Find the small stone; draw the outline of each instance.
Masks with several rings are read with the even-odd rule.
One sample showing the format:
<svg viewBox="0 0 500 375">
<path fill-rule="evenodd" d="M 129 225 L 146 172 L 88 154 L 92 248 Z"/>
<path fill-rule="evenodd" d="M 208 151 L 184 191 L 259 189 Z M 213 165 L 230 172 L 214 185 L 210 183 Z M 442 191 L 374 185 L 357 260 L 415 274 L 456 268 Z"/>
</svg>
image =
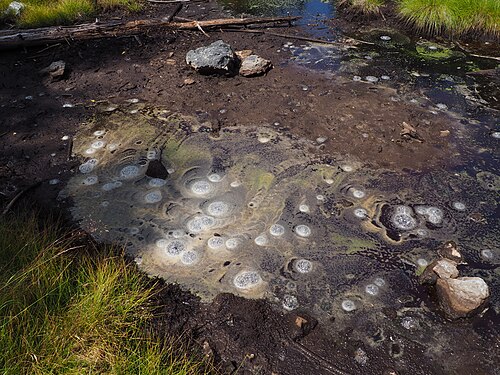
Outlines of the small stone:
<svg viewBox="0 0 500 375">
<path fill-rule="evenodd" d="M 482 278 L 476 277 L 462 277 L 455 279 L 438 279 L 436 287 L 439 304 L 448 318 L 455 319 L 469 316 L 479 309 L 486 301 L 490 294 L 488 286 Z"/>
<path fill-rule="evenodd" d="M 355 356 L 354 358 L 356 362 L 363 366 L 364 364 L 365 366 L 368 360 L 368 357 L 366 353 L 363 349 L 359 348 L 355 351 Z"/>
<path fill-rule="evenodd" d="M 256 55 L 251 55 L 242 60 L 239 74 L 245 77 L 252 77 L 262 75 L 268 72 L 272 67 L 271 61 L 262 58 Z"/>
<path fill-rule="evenodd" d="M 191 85 L 195 83 L 195 80 L 191 78 L 187 78 L 184 80 L 184 84 L 187 85 Z"/>
<path fill-rule="evenodd" d="M 235 53 L 241 61 L 248 57 L 252 55 L 253 53 L 253 51 L 251 50 L 242 50 L 240 51 L 236 51 Z"/>
<path fill-rule="evenodd" d="M 194 50 L 190 50 L 186 55 L 186 63 L 201 74 L 232 74 L 236 73 L 238 65 L 238 59 L 230 45 L 221 40 L 219 40 L 207 46 L 198 48 Z"/>
<path fill-rule="evenodd" d="M 432 268 L 433 272 L 441 279 L 454 278 L 458 277 L 459 273 L 456 263 L 450 260 L 446 259 L 441 259 L 436 262 L 436 263 Z"/>
<path fill-rule="evenodd" d="M 64 61 L 60 60 L 58 61 L 52 62 L 48 67 L 41 70 L 40 73 L 44 74 L 49 75 L 51 76 L 53 80 L 57 80 L 62 79 L 66 71 L 66 64 Z"/>
<path fill-rule="evenodd" d="M 450 131 L 448 130 L 442 130 L 444 131 L 440 131 L 440 136 L 442 137 L 446 137 L 450 135 Z"/>
</svg>

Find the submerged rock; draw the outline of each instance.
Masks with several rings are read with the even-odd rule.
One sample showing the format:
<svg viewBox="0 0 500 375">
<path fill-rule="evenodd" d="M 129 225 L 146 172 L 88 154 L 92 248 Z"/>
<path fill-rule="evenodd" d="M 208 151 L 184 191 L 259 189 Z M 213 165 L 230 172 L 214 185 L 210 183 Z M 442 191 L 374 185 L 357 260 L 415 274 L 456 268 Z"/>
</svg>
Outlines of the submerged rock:
<svg viewBox="0 0 500 375">
<path fill-rule="evenodd" d="M 469 316 L 483 306 L 490 294 L 488 286 L 483 279 L 476 277 L 461 277 L 456 279 L 438 279 L 436 286 L 437 294 L 440 305 L 448 318 L 455 319 Z"/>
<path fill-rule="evenodd" d="M 242 62 L 239 73 L 243 76 L 248 77 L 262 75 L 266 73 L 273 67 L 271 61 L 262 58 L 256 55 L 250 55 L 242 60 Z"/>
<path fill-rule="evenodd" d="M 186 55 L 186 63 L 189 65 L 201 74 L 234 74 L 237 72 L 238 64 L 238 58 L 230 45 L 221 40 L 219 40 L 207 46 L 198 48 L 194 50 L 190 50 Z"/>
</svg>

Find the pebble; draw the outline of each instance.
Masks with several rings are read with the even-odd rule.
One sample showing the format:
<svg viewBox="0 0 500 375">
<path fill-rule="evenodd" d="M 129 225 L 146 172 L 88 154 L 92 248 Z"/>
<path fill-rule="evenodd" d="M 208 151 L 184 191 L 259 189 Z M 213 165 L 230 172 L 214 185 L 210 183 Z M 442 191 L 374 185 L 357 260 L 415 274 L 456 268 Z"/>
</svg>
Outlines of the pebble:
<svg viewBox="0 0 500 375">
<path fill-rule="evenodd" d="M 61 140 L 64 141 L 69 140 L 69 136 L 66 135 L 62 137 Z"/>
<path fill-rule="evenodd" d="M 384 41 L 390 41 L 392 38 L 390 36 L 386 35 L 382 35 L 381 37 L 380 35 L 380 39 Z"/>
</svg>

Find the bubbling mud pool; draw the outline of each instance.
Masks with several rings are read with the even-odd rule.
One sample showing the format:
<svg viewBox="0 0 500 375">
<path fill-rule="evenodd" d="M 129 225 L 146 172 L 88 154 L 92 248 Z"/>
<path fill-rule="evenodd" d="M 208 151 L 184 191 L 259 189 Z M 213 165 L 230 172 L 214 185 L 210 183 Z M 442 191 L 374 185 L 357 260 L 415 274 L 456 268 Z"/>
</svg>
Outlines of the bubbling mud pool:
<svg viewBox="0 0 500 375">
<path fill-rule="evenodd" d="M 385 170 L 371 170 L 358 162 L 337 157 L 316 157 L 311 151 L 313 143 L 295 138 L 278 128 L 229 127 L 217 133 L 196 119 L 162 110 L 142 107 L 132 114 L 118 111 L 99 118 L 86 126 L 75 139 L 74 150 L 83 162 L 63 193 L 73 201 L 72 215 L 76 221 L 99 241 L 123 244 L 145 273 L 181 284 L 207 301 L 223 291 L 250 298 L 264 298 L 287 311 L 306 309 L 325 321 L 334 316 L 340 324 L 357 321 L 361 315 L 375 325 L 381 309 L 394 308 L 403 324 L 408 319 L 417 319 L 422 327 L 435 319 L 435 313 L 421 308 L 423 295 L 416 278 L 436 256 L 436 247 L 448 239 L 458 241 L 464 258 L 474 265 L 468 271 L 469 275 L 481 274 L 492 290 L 491 306 L 498 313 L 500 309 L 498 270 L 500 256 L 494 234 L 498 227 L 495 217 L 495 189 L 481 182 L 481 176 L 440 172 L 421 174 L 399 174 Z M 447 340 L 437 330 L 435 340 Z"/>
</svg>

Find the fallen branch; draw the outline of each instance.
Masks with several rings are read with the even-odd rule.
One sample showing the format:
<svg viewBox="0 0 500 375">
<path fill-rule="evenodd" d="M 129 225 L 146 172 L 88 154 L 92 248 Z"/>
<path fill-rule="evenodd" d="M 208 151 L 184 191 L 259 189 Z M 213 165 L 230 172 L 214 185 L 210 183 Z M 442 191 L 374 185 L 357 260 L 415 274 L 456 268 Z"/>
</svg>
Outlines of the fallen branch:
<svg viewBox="0 0 500 375">
<path fill-rule="evenodd" d="M 40 45 L 55 43 L 66 40 L 83 40 L 134 34 L 143 32 L 152 28 L 165 28 L 177 30 L 196 30 L 201 27 L 205 30 L 212 28 L 223 28 L 233 26 L 244 26 L 260 24 L 285 23 L 290 23 L 301 17 L 265 17 L 263 18 L 234 18 L 184 22 L 169 22 L 168 18 L 139 20 L 131 21 L 112 21 L 104 23 L 96 23 L 65 27 L 59 26 L 34 29 L 20 30 L 12 33 L 4 34 L 0 34 L 0 49 L 6 49 Z"/>
<path fill-rule="evenodd" d="M 469 55 L 473 57 L 487 59 L 498 61 L 500 61 L 500 57 L 494 56 L 484 55 L 471 53 L 470 51 L 457 42 L 455 42 L 457 46 Z"/>
<path fill-rule="evenodd" d="M 6 216 L 9 211 L 21 197 L 29 191 L 39 186 L 42 182 L 46 181 L 47 180 L 43 180 L 35 183 L 34 184 L 29 186 L 22 190 L 17 194 L 14 197 L 7 205 L 3 211 L 1 216 Z"/>
</svg>

